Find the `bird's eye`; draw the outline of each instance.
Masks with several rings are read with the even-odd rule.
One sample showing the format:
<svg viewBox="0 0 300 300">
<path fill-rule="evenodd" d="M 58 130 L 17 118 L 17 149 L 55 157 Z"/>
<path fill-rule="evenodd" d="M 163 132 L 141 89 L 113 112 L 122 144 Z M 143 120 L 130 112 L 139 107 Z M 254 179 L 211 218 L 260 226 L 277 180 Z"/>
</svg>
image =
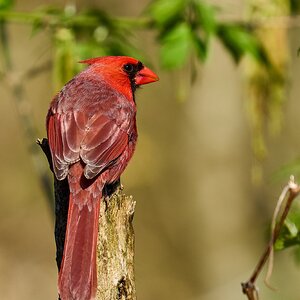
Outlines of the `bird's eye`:
<svg viewBox="0 0 300 300">
<path fill-rule="evenodd" d="M 134 65 L 132 64 L 125 64 L 123 68 L 124 68 L 124 70 L 128 73 L 130 73 L 134 71 Z"/>
</svg>

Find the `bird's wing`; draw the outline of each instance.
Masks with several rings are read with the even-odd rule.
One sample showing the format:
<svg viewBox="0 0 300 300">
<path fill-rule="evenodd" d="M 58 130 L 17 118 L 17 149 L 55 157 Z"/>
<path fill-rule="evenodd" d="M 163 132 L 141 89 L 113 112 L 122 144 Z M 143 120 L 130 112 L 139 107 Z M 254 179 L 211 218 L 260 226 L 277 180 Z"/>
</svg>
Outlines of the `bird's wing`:
<svg viewBox="0 0 300 300">
<path fill-rule="evenodd" d="M 63 112 L 56 108 L 54 113 L 49 112 L 47 120 L 47 126 L 48 138 L 53 160 L 53 166 L 56 177 L 60 180 L 67 176 L 69 165 L 73 164 L 81 159 L 85 165 L 84 173 L 86 178 L 92 179 L 103 170 L 112 165 L 125 149 L 128 144 L 128 135 L 132 126 L 134 121 L 135 111 L 133 107 L 126 98 L 118 94 L 105 92 L 102 86 L 100 95 L 98 89 L 97 104 L 82 108 L 75 106 L 79 103 L 75 99 L 73 108 Z M 93 93 L 89 87 L 88 95 L 86 101 L 80 100 L 85 106 Z M 91 98 L 96 99 L 95 95 Z M 87 95 L 87 93 L 82 94 Z"/>
<path fill-rule="evenodd" d="M 68 112 L 63 114 L 57 113 L 48 115 L 47 126 L 48 140 L 51 151 L 53 164 L 53 169 L 57 179 L 62 180 L 67 176 L 68 172 L 68 166 L 78 161 L 79 161 L 80 143 L 83 138 L 85 132 L 84 128 L 85 128 L 84 122 L 85 122 L 84 114 L 75 112 Z"/>
<path fill-rule="evenodd" d="M 128 144 L 128 140 L 129 120 L 122 120 L 121 123 L 116 122 L 118 118 L 111 118 L 104 114 L 98 113 L 91 118 L 88 123 L 88 130 L 86 131 L 83 139 L 81 145 L 80 157 L 86 165 L 84 171 L 85 177 L 90 179 L 94 177 L 104 169 L 114 164 L 116 160 L 124 151 Z M 122 112 L 117 112 L 118 116 Z"/>
</svg>

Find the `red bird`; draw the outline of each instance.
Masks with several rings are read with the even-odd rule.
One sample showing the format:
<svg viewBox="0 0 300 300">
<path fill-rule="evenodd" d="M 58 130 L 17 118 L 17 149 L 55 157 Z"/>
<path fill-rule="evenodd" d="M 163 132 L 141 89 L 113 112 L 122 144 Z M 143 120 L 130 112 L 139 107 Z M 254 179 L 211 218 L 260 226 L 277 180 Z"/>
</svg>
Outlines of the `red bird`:
<svg viewBox="0 0 300 300">
<path fill-rule="evenodd" d="M 58 180 L 68 179 L 70 194 L 67 225 L 63 256 L 58 281 L 58 290 L 62 300 L 89 300 L 95 297 L 97 284 L 96 263 L 96 251 L 100 202 L 105 185 L 115 183 L 126 167 L 134 152 L 137 139 L 136 116 L 136 107 L 134 93 L 138 86 L 159 80 L 158 76 L 139 61 L 133 58 L 122 56 L 111 56 L 89 59 L 81 62 L 88 64 L 88 68 L 69 81 L 55 97 L 51 103 L 47 118 L 47 134 L 53 162 L 53 168 L 55 175 Z"/>
</svg>

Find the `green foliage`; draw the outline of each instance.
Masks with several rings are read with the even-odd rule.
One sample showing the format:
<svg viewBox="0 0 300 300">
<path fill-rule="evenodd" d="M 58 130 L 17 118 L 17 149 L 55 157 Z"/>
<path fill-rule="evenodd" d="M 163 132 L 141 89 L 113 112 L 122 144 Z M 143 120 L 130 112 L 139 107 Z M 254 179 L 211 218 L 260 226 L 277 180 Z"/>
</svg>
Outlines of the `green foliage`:
<svg viewBox="0 0 300 300">
<path fill-rule="evenodd" d="M 13 0 L 0 0 L 0 10 L 4 10 L 9 9 L 13 6 L 14 2 Z"/>
<path fill-rule="evenodd" d="M 163 66 L 170 69 L 175 68 L 182 67 L 186 62 L 191 50 L 193 42 L 193 35 L 190 27 L 186 23 L 182 23 L 177 25 L 171 30 L 166 34 L 164 36 L 161 40 L 162 45 L 161 48 L 161 59 Z"/>
<path fill-rule="evenodd" d="M 143 54 L 135 47 L 131 41 L 133 37 L 132 31 L 128 29 L 125 23 L 117 21 L 101 10 L 96 9 L 79 12 L 72 6 L 68 6 L 63 10 L 52 7 L 48 7 L 40 9 L 34 14 L 29 15 L 32 25 L 32 32 L 35 34 L 41 31 L 50 29 L 50 34 L 52 34 L 54 42 L 54 66 L 53 70 L 55 90 L 62 86 L 83 67 L 77 62 L 86 58 L 109 55 L 127 55 L 142 58 Z"/>
<path fill-rule="evenodd" d="M 161 46 L 160 55 L 162 66 L 168 69 L 174 69 L 183 67 L 187 63 L 190 56 L 195 54 L 201 61 L 206 60 L 209 42 L 209 38 L 214 34 L 217 23 L 215 16 L 214 9 L 203 1 L 181 0 L 170 1 L 166 0 L 155 0 L 150 6 L 148 14 L 154 21 L 155 26 L 158 30 L 158 39 Z"/>
<path fill-rule="evenodd" d="M 172 0 L 174 1 L 166 0 L 157 0 L 152 2 L 150 6 L 149 13 L 152 17 L 158 28 L 162 30 L 171 26 L 175 23 L 175 24 L 183 18 L 183 16 L 185 8 L 189 1 L 183 0 Z"/>
<path fill-rule="evenodd" d="M 188 62 L 191 56 L 196 56 L 202 63 L 206 59 L 211 38 L 215 36 L 220 39 L 237 62 L 246 54 L 253 56 L 256 60 L 264 62 L 265 58 L 262 47 L 249 30 L 242 26 L 230 24 L 222 24 L 217 21 L 215 8 L 201 0 L 153 0 L 149 6 L 144 16 L 136 19 L 115 18 L 98 9 L 92 9 L 77 12 L 75 6 L 68 5 L 63 9 L 52 7 L 47 7 L 28 13 L 13 13 L 0 14 L 0 18 L 13 19 L 31 23 L 34 33 L 50 29 L 53 34 L 54 40 L 58 30 L 65 29 L 72 34 L 74 41 L 72 45 L 75 49 L 68 55 L 73 55 L 72 61 L 75 63 L 78 59 L 83 59 L 90 56 L 111 55 L 132 55 L 140 57 L 144 56 L 132 43 L 133 38 L 132 33 L 140 29 L 148 29 L 156 31 L 160 47 L 160 57 L 162 66 L 168 69 L 176 69 L 181 68 Z M 56 52 L 64 53 L 69 44 L 67 43 L 55 42 Z M 12 0 L 0 0 L 0 5 L 11 8 Z M 78 67 L 70 65 L 70 58 L 65 62 L 72 72 Z M 56 59 L 56 63 L 63 63 L 62 59 Z M 63 70 L 65 68 L 59 67 L 57 69 Z"/>
<path fill-rule="evenodd" d="M 289 214 L 288 218 L 285 221 L 284 225 L 276 242 L 274 246 L 277 251 L 286 249 L 287 248 L 294 247 L 294 255 L 297 262 L 300 263 L 300 211 L 299 206 L 297 207 L 292 209 L 292 210 Z"/>
<path fill-rule="evenodd" d="M 217 26 L 217 21 L 215 18 L 215 9 L 211 6 L 207 4 L 203 1 L 196 1 L 193 7 L 195 11 L 196 15 L 197 22 L 199 26 L 203 28 L 203 30 L 206 34 L 206 38 L 215 33 Z"/>
<path fill-rule="evenodd" d="M 239 62 L 242 57 L 246 54 L 252 56 L 255 60 L 264 62 L 263 61 L 265 58 L 265 54 L 263 51 L 263 49 L 258 40 L 251 32 L 244 27 L 239 25 L 225 24 L 221 24 L 218 28 L 218 35 L 224 45 L 229 51 L 232 56 L 236 62 Z"/>
<path fill-rule="evenodd" d="M 200 61 L 206 60 L 210 38 L 215 32 L 217 26 L 217 22 L 215 18 L 215 13 L 214 9 L 203 1 L 197 0 L 177 0 L 173 1 L 163 0 L 156 0 L 149 6 L 148 15 L 153 19 L 154 24 L 158 31 L 158 39 L 160 44 L 161 44 L 160 55 L 162 66 L 168 69 L 175 69 L 182 68 L 189 60 L 188 58 L 193 55 L 196 55 Z"/>
<path fill-rule="evenodd" d="M 247 27 L 237 24 L 227 24 L 219 23 L 216 18 L 216 10 L 204 1 L 198 0 L 177 0 L 173 1 L 163 0 L 157 0 L 152 2 L 147 13 L 154 22 L 154 26 L 158 32 L 158 39 L 161 46 L 160 58 L 163 66 L 168 69 L 172 69 L 181 68 L 188 60 L 189 56 L 196 54 L 200 61 L 205 61 L 208 51 L 211 37 L 216 36 L 221 41 L 237 63 L 238 63 L 243 56 L 249 55 L 260 63 L 270 66 L 268 58 L 264 49 L 259 41 Z"/>
</svg>

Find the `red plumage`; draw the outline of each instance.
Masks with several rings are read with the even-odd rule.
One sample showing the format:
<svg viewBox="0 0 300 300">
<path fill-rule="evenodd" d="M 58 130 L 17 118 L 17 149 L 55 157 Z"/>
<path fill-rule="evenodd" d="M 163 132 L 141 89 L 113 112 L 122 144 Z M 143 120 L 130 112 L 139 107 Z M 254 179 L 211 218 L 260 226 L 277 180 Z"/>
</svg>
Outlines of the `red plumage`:
<svg viewBox="0 0 300 300">
<path fill-rule="evenodd" d="M 129 57 L 115 57 L 111 56 L 87 60 L 82 62 L 89 64 L 88 68 L 69 81 L 56 96 L 51 103 L 47 118 L 47 134 L 53 162 L 53 169 L 57 179 L 62 180 L 67 177 L 70 190 L 70 196 L 66 234 L 62 263 L 59 274 L 58 287 L 59 293 L 62 300 L 89 300 L 95 297 L 97 284 L 96 263 L 96 251 L 100 202 L 104 185 L 116 182 L 126 167 L 133 154 L 137 140 L 136 115 L 136 107 L 134 97 L 134 90 L 140 85 L 158 80 L 157 75 L 138 61 Z"/>
</svg>

